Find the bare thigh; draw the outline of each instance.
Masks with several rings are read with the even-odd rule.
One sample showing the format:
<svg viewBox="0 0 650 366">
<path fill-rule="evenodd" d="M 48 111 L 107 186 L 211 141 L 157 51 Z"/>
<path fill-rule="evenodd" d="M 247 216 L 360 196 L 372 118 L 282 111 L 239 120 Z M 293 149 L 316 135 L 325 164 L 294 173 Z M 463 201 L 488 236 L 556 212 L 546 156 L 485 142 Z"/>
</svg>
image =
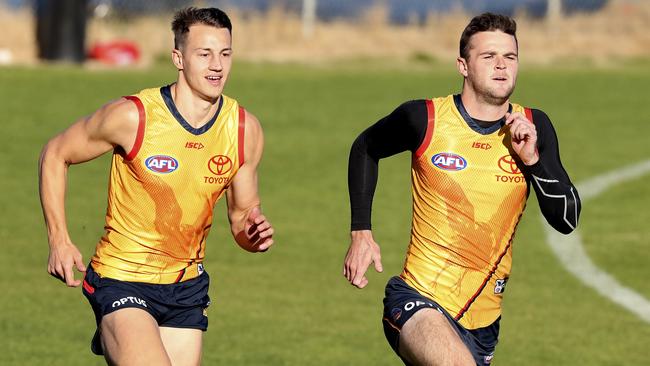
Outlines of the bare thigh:
<svg viewBox="0 0 650 366">
<path fill-rule="evenodd" d="M 467 347 L 462 341 L 443 314 L 434 309 L 422 309 L 413 315 L 404 325 L 401 330 L 399 340 L 399 352 L 401 356 L 414 365 L 423 366 L 475 366 L 476 363 Z"/>
<path fill-rule="evenodd" d="M 160 327 L 160 335 L 166 351 L 171 361 L 174 366 L 191 366 L 200 365 L 201 360 L 202 342 L 202 338 L 203 332 L 198 329 L 177 328 L 167 327 Z"/>
<path fill-rule="evenodd" d="M 111 313 L 103 317 L 101 323 L 101 340 L 107 362 L 112 365 L 171 365 L 170 359 L 165 350 L 157 323 L 151 315 L 144 310 L 136 308 L 125 308 Z"/>
</svg>

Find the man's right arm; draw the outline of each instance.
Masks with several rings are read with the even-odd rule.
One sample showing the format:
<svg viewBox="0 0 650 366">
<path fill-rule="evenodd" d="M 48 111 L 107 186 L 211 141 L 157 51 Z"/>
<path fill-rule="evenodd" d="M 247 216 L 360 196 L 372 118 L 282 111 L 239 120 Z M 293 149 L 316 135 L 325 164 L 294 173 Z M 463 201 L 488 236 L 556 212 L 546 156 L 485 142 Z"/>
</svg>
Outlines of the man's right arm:
<svg viewBox="0 0 650 366">
<path fill-rule="evenodd" d="M 39 192 L 46 225 L 50 250 L 48 262 L 48 272 L 72 287 L 78 286 L 82 281 L 74 279 L 73 266 L 83 272 L 85 268 L 81 254 L 68 235 L 64 206 L 67 170 L 69 165 L 89 161 L 118 146 L 129 152 L 133 146 L 138 127 L 139 115 L 135 104 L 125 99 L 120 99 L 104 106 L 88 117 L 80 119 L 65 130 L 51 139 L 42 150 L 39 161 Z"/>
<path fill-rule="evenodd" d="M 348 176 L 348 183 L 351 211 L 351 243 L 345 259 L 343 274 L 353 285 L 362 288 L 368 283 L 365 274 L 370 263 L 374 262 L 376 271 L 383 271 L 380 259 L 380 250 L 372 235 L 371 228 L 371 214 L 372 202 L 378 178 L 378 160 L 409 150 L 415 152 L 425 137 L 427 125 L 427 108 L 424 100 L 416 100 L 402 104 L 390 114 L 371 126 L 358 136 L 352 146 L 349 157 Z"/>
</svg>

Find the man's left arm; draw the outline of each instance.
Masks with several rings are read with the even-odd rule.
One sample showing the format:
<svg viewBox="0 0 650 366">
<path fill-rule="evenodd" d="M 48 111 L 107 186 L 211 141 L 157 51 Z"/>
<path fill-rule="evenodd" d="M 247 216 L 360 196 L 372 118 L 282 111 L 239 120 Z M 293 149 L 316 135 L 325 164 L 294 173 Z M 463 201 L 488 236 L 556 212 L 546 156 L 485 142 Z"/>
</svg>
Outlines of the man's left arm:
<svg viewBox="0 0 650 366">
<path fill-rule="evenodd" d="M 251 252 L 264 252 L 273 244 L 273 228 L 271 224 L 261 212 L 258 188 L 257 168 L 262 156 L 264 142 L 262 129 L 259 122 L 255 116 L 242 109 L 245 114 L 244 153 L 244 162 L 234 177 L 230 187 L 226 193 L 229 219 L 233 236 L 236 242 L 244 249 Z"/>
<path fill-rule="evenodd" d="M 561 163 L 557 136 L 548 116 L 540 110 L 532 109 L 533 125 L 530 126 L 529 121 L 525 121 L 527 125 L 533 128 L 536 135 L 535 158 L 526 160 L 524 151 L 519 155 L 523 163 L 522 170 L 532 185 L 537 197 L 542 214 L 552 227 L 563 234 L 567 234 L 573 231 L 577 226 L 581 209 L 581 202 L 577 191 Z M 517 153 L 516 145 L 519 140 L 513 134 L 513 147 Z M 519 129 L 525 130 L 525 124 Z"/>
</svg>

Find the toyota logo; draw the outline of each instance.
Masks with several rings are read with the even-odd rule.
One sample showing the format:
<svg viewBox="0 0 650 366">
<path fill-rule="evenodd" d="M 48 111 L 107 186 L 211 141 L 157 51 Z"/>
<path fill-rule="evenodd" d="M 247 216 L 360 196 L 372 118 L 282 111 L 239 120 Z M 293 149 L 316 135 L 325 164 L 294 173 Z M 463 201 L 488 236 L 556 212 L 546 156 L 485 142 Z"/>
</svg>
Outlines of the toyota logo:
<svg viewBox="0 0 650 366">
<path fill-rule="evenodd" d="M 498 165 L 501 170 L 509 174 L 520 174 L 521 172 L 515 160 L 509 155 L 505 155 L 498 160 Z"/>
<path fill-rule="evenodd" d="M 232 162 L 230 158 L 226 156 L 222 155 L 216 155 L 211 158 L 208 163 L 208 167 L 211 172 L 216 175 L 222 175 L 228 173 L 232 168 Z"/>
</svg>

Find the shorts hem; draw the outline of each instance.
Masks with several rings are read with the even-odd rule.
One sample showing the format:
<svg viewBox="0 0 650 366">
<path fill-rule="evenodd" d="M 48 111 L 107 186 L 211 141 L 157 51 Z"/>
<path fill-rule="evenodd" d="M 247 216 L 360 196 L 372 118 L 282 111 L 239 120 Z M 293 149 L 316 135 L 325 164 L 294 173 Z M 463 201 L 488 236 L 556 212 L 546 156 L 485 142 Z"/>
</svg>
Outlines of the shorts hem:
<svg viewBox="0 0 650 366">
<path fill-rule="evenodd" d="M 191 325 L 173 324 L 166 323 L 164 324 L 158 324 L 159 327 L 175 328 L 184 329 L 195 329 L 200 330 L 204 332 L 206 332 L 208 328 L 207 326 L 195 326 Z"/>
</svg>

